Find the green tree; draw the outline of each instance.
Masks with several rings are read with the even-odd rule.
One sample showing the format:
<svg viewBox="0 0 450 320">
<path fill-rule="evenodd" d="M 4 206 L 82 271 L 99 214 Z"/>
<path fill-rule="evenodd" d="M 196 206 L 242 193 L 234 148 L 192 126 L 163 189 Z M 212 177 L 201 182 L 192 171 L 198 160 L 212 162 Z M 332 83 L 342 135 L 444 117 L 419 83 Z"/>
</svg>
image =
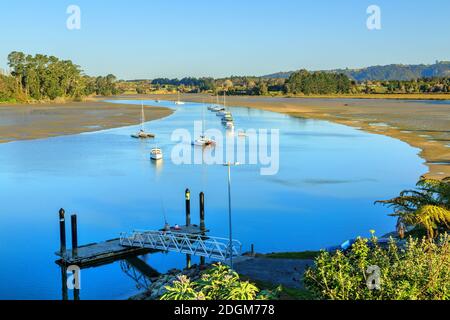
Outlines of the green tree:
<svg viewBox="0 0 450 320">
<path fill-rule="evenodd" d="M 377 202 L 388 206 L 394 209 L 394 216 L 398 217 L 397 229 L 402 236 L 404 229 L 408 226 L 423 228 L 426 232 L 429 238 L 433 238 L 440 232 L 448 231 L 450 227 L 450 176 L 442 180 L 427 179 L 423 178 L 418 182 L 416 190 L 408 190 L 402 191 L 398 197 L 391 199 Z"/>
</svg>

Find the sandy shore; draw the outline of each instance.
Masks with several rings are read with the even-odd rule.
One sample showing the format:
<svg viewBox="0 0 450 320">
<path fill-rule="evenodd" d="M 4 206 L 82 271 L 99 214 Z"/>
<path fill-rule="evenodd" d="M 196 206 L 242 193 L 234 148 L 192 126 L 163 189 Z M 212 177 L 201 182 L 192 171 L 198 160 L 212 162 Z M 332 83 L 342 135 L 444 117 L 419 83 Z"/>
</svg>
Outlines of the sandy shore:
<svg viewBox="0 0 450 320">
<path fill-rule="evenodd" d="M 429 169 L 428 177 L 439 178 L 450 176 L 450 104 L 425 101 L 371 99 L 309 98 L 296 98 L 232 96 L 227 98 L 227 104 L 231 106 L 243 106 L 288 114 L 297 117 L 326 120 L 358 128 L 373 133 L 385 135 L 399 139 L 421 150 L 420 156 L 425 159 Z M 210 96 L 190 94 L 182 95 L 182 101 L 208 102 L 212 100 Z M 177 100 L 176 95 L 150 95 L 146 99 Z M 385 156 L 395 157 L 394 154 Z"/>
<path fill-rule="evenodd" d="M 0 105 L 0 143 L 18 140 L 27 140 L 74 134 L 105 129 L 137 124 L 140 123 L 141 113 L 140 108 L 132 105 L 107 103 L 96 101 L 89 101 L 87 102 L 77 102 L 61 104 L 5 105 Z M 145 115 L 147 121 L 153 120 L 165 117 L 172 114 L 172 110 L 160 107 L 145 108 Z"/>
</svg>

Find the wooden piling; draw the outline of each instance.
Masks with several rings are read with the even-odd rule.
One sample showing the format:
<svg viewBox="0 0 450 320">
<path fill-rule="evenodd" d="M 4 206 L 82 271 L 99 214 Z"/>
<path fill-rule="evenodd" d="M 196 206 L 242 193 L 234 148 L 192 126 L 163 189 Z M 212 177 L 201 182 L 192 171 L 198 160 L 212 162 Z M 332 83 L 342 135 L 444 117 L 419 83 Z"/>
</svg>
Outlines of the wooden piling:
<svg viewBox="0 0 450 320">
<path fill-rule="evenodd" d="M 205 223 L 205 208 L 204 210 L 205 204 L 204 194 L 202 191 L 199 196 L 200 204 L 200 229 L 202 233 L 202 235 L 205 235 L 206 230 Z M 200 264 L 201 266 L 205 265 L 205 257 L 200 257 Z"/>
<path fill-rule="evenodd" d="M 62 288 L 62 300 L 64 301 L 68 300 L 68 295 L 67 278 L 67 269 L 65 266 L 61 266 L 61 278 L 62 284 L 61 282 Z"/>
<path fill-rule="evenodd" d="M 206 230 L 205 223 L 205 215 L 204 204 L 205 206 L 204 194 L 202 191 L 199 196 L 200 204 L 200 229 L 201 231 L 205 231 Z"/>
<path fill-rule="evenodd" d="M 188 189 L 186 189 L 185 193 L 186 217 L 186 226 L 190 226 L 191 224 L 190 207 L 190 190 Z"/>
<path fill-rule="evenodd" d="M 186 268 L 189 269 L 191 268 L 191 263 L 192 259 L 191 261 L 191 256 L 190 254 L 186 254 Z"/>
<path fill-rule="evenodd" d="M 72 256 L 75 257 L 77 256 L 78 243 L 77 228 L 77 215 L 75 214 L 71 216 L 71 225 L 72 243 Z"/>
<path fill-rule="evenodd" d="M 66 251 L 66 239 L 65 220 L 65 210 L 61 208 L 59 211 L 59 217 L 60 237 L 60 250 L 61 256 L 64 256 Z"/>
</svg>

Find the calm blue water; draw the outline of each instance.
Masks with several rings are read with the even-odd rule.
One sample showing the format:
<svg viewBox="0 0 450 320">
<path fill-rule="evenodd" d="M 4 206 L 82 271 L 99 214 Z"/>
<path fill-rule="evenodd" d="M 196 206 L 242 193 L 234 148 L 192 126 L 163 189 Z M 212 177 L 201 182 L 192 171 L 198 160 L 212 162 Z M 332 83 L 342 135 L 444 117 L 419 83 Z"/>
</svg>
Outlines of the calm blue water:
<svg viewBox="0 0 450 320">
<path fill-rule="evenodd" d="M 227 170 L 223 166 L 173 165 L 168 156 L 174 143 L 170 141 L 171 132 L 179 127 L 193 131 L 193 120 L 202 120 L 202 107 L 197 104 L 185 104 L 169 117 L 146 124 L 146 128 L 157 135 L 156 140 L 140 141 L 129 138 L 139 127 L 127 127 L 92 133 L 30 141 L 13 142 L 0 145 L 0 195 L 1 203 L 0 226 L 0 299 L 59 299 L 61 295 L 61 272 L 54 262 L 59 243 L 57 211 L 64 206 L 68 215 L 77 212 L 79 222 L 79 242 L 83 244 L 118 237 L 119 232 L 162 227 L 164 210 L 171 225 L 184 223 L 184 191 L 187 186 L 192 190 L 192 223 L 198 223 L 198 193 L 204 191 L 206 195 L 206 224 L 213 235 L 227 237 Z M 275 176 L 260 176 L 259 167 L 250 165 L 232 168 L 234 237 L 244 243 L 244 250 L 254 243 L 257 252 L 315 249 L 336 244 L 359 235 L 367 236 L 370 229 L 375 229 L 378 235 L 392 231 L 395 221 L 387 215 L 388 209 L 373 204 L 375 200 L 396 196 L 400 190 L 412 187 L 420 175 L 427 171 L 417 150 L 400 141 L 328 122 L 298 119 L 279 114 L 244 108 L 231 108 L 238 128 L 280 128 L 280 172 Z M 125 274 L 119 262 L 98 268 L 83 270 L 81 299 L 110 299 L 125 298 L 137 292 L 136 283 Z M 162 272 L 184 264 L 185 257 L 177 254 L 158 254 L 145 257 L 151 266 Z M 149 149 L 155 145 L 163 148 L 166 158 L 159 167 L 149 160 Z M 211 112 L 205 111 L 207 127 L 222 128 L 219 119 Z M 160 105 L 175 107 L 172 102 L 161 102 Z M 141 106 L 136 106 L 138 118 Z"/>
</svg>

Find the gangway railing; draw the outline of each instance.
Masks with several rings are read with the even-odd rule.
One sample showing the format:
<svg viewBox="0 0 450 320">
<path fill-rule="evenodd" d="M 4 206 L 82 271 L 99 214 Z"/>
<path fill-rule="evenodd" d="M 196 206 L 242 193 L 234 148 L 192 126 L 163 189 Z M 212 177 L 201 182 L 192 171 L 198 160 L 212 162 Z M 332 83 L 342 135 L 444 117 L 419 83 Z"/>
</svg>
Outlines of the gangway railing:
<svg viewBox="0 0 450 320">
<path fill-rule="evenodd" d="M 242 251 L 242 245 L 238 240 L 234 240 L 230 243 L 229 239 L 217 237 L 207 236 L 199 234 L 193 234 L 173 232 L 157 231 L 137 231 L 130 233 L 121 233 L 120 238 L 120 245 L 127 247 L 132 247 L 153 249 L 170 252 L 175 252 L 208 258 L 221 261 L 225 261 L 231 257 L 240 256 Z"/>
</svg>

